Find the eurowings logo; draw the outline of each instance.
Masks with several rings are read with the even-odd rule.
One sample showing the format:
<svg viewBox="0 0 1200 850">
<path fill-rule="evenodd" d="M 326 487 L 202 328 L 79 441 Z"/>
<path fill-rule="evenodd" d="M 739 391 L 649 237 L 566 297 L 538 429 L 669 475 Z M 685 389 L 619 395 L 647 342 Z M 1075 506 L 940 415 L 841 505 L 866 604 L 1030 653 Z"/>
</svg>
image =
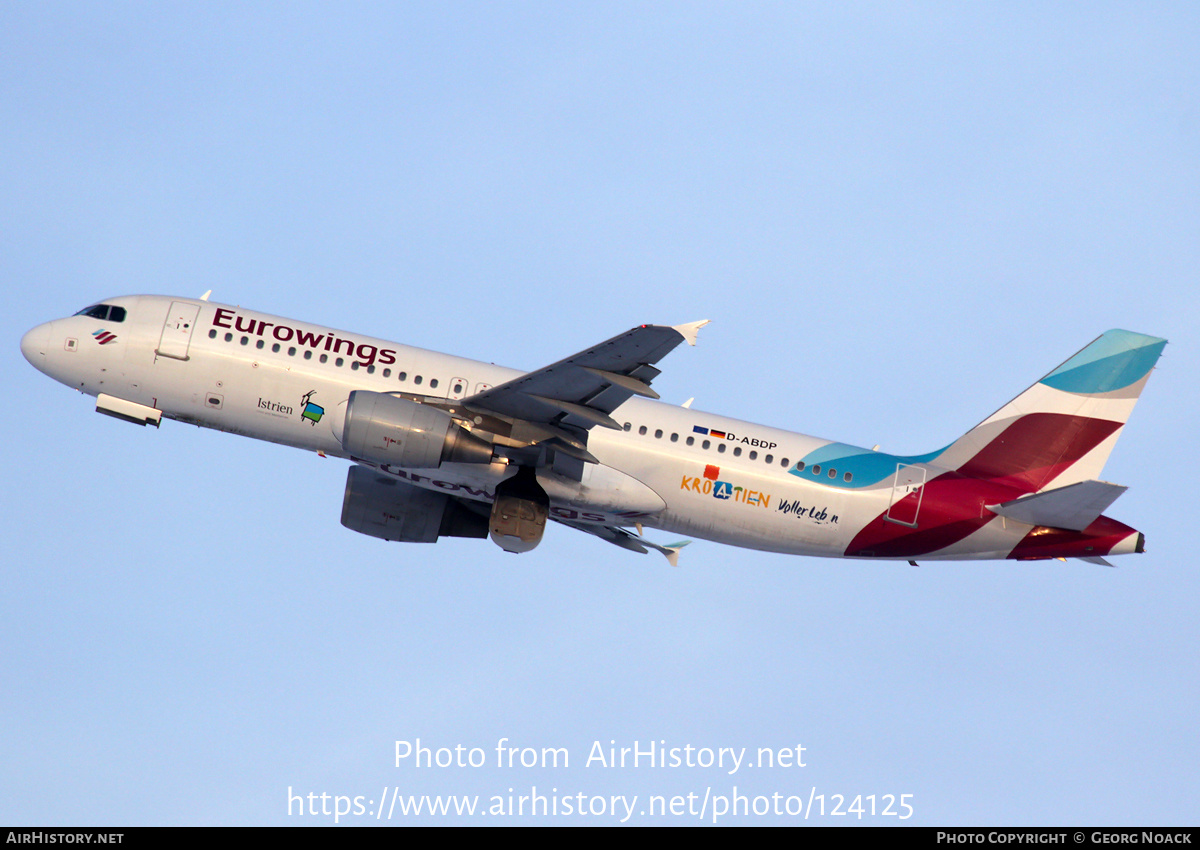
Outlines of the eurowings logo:
<svg viewBox="0 0 1200 850">
<path fill-rule="evenodd" d="M 100 345 L 104 345 L 116 341 L 117 337 L 116 335 L 102 328 L 92 332 L 92 335 Z"/>
</svg>

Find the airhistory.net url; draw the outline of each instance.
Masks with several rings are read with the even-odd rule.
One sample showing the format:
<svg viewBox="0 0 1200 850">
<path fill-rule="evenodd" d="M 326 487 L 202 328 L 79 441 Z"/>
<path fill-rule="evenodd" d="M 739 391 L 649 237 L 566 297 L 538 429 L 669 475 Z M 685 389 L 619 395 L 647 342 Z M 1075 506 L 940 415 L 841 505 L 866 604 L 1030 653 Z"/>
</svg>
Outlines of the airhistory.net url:
<svg viewBox="0 0 1200 850">
<path fill-rule="evenodd" d="M 741 817 L 850 818 L 856 820 L 871 818 L 906 820 L 913 816 L 912 794 L 850 795 L 818 793 L 814 786 L 807 797 L 777 793 L 748 795 L 738 791 L 735 785 L 729 793 L 714 793 L 711 785 L 702 792 L 676 795 L 615 795 L 561 794 L 556 787 L 545 794 L 532 785 L 528 793 L 517 794 L 510 787 L 507 794 L 484 797 L 476 795 L 414 795 L 402 793 L 399 787 L 384 786 L 379 803 L 364 795 L 352 796 L 313 792 L 303 795 L 288 787 L 288 815 L 297 817 L 332 818 L 336 824 L 345 819 L 369 818 L 379 820 L 414 817 L 582 817 L 612 818 L 623 824 L 636 817 L 685 817 L 716 824 L 724 819 Z"/>
</svg>

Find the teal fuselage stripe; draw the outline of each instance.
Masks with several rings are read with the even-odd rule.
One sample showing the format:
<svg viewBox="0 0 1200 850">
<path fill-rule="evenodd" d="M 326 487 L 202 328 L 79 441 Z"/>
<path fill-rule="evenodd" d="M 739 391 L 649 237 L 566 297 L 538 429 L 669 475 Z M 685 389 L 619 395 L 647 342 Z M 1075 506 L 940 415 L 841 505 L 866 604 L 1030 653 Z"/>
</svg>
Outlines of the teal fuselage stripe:
<svg viewBox="0 0 1200 850">
<path fill-rule="evenodd" d="M 792 475 L 842 489 L 859 489 L 871 486 L 893 475 L 899 465 L 929 463 L 944 452 L 944 448 L 923 455 L 913 456 L 897 456 L 873 451 L 842 443 L 831 443 L 806 455 L 801 461 L 806 465 L 802 471 L 794 467 L 789 471 Z M 815 465 L 820 466 L 820 473 L 814 475 L 811 468 Z M 830 468 L 836 470 L 836 477 L 828 478 Z M 851 481 L 847 482 L 844 477 L 847 472 L 851 473 Z"/>
</svg>

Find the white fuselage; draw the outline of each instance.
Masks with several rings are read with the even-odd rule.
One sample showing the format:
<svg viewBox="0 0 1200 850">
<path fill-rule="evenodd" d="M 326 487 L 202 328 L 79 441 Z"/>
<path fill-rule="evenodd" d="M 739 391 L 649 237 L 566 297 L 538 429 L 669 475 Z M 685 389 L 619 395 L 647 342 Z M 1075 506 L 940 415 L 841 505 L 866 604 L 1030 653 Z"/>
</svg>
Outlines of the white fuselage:
<svg viewBox="0 0 1200 850">
<path fill-rule="evenodd" d="M 130 296 L 106 300 L 127 312 L 118 324 L 80 315 L 43 324 L 26 335 L 22 349 L 39 370 L 94 397 L 104 394 L 159 410 L 167 418 L 335 456 L 349 457 L 336 434 L 350 392 L 364 390 L 449 402 L 462 399 L 522 375 L 520 371 L 216 303 L 163 296 Z M 797 475 L 796 461 L 832 444 L 828 441 L 664 403 L 633 398 L 611 414 L 623 430 L 593 427 L 586 448 L 600 463 L 585 463 L 581 482 L 540 468 L 537 478 L 551 498 L 550 517 L 581 524 L 640 525 L 748 548 L 796 554 L 842 556 L 858 530 L 887 512 L 901 487 L 893 462 L 888 476 L 868 486 L 846 484 L 850 476 L 837 469 Z M 413 484 L 467 499 L 489 502 L 510 468 L 501 460 L 488 464 L 444 464 L 436 469 L 386 469 Z M 964 558 L 1003 557 L 1030 528 L 997 519 L 972 532 L 969 539 L 925 557 Z"/>
</svg>

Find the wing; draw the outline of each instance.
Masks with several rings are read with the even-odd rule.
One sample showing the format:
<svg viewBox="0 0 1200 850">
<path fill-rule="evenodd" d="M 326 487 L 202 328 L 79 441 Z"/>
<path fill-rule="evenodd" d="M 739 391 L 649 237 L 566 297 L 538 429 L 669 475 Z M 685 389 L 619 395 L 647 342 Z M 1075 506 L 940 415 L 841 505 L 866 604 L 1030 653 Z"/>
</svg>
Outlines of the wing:
<svg viewBox="0 0 1200 850">
<path fill-rule="evenodd" d="M 654 543 L 627 530 L 616 526 L 594 525 L 573 522 L 554 517 L 555 521 L 572 528 L 589 533 L 622 548 L 645 554 L 651 549 L 664 555 L 672 566 L 678 566 L 678 557 L 680 550 L 689 544 L 691 540 L 681 540 L 664 546 Z"/>
<path fill-rule="evenodd" d="M 703 321 L 678 326 L 643 325 L 562 360 L 462 400 L 461 404 L 473 410 L 491 414 L 514 424 L 513 436 L 526 435 L 525 443 L 564 453 L 579 462 L 597 462 L 586 449 L 586 433 L 595 425 L 620 430 L 621 426 L 610 416 L 612 412 L 634 395 L 658 399 L 649 384 L 661 372 L 654 365 L 683 341 L 694 346 L 699 328 L 709 322 Z"/>
<path fill-rule="evenodd" d="M 649 384 L 661 371 L 652 366 L 684 340 L 694 345 L 697 331 L 706 321 L 676 327 L 643 325 L 555 363 L 465 399 L 464 404 L 528 422 L 561 425 L 587 430 L 596 425 L 621 429 L 609 414 L 634 395 L 658 399 Z"/>
</svg>

